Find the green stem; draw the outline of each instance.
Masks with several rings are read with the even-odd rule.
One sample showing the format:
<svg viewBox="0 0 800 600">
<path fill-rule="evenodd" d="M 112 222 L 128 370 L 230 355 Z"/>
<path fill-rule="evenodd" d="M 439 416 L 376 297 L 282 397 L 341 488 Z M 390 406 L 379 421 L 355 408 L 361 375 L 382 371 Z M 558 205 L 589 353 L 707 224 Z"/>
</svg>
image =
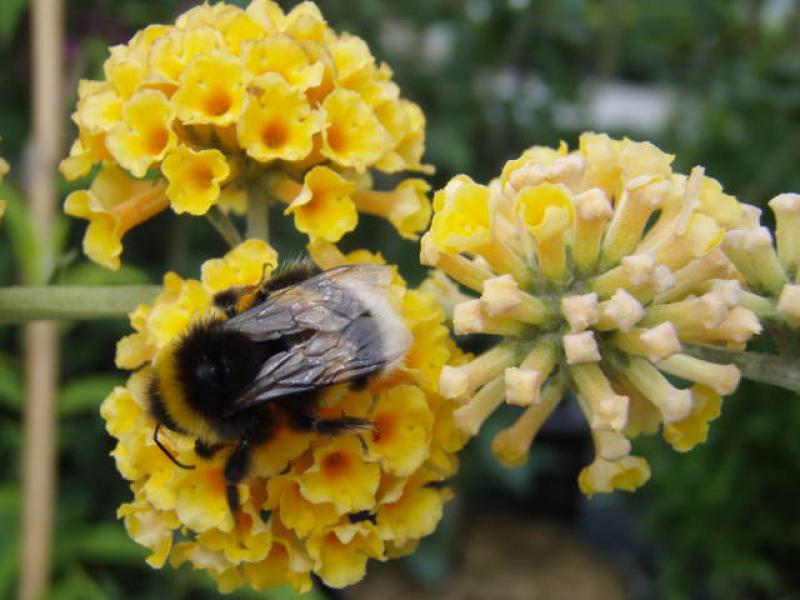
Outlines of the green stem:
<svg viewBox="0 0 800 600">
<path fill-rule="evenodd" d="M 773 354 L 732 350 L 717 347 L 694 345 L 685 345 L 684 350 L 687 354 L 703 359 L 718 363 L 734 364 L 738 367 L 745 378 L 779 387 L 800 394 L 800 363 L 796 360 L 787 360 Z"/>
<path fill-rule="evenodd" d="M 228 215 L 223 212 L 218 206 L 212 206 L 206 214 L 207 219 L 217 232 L 231 248 L 235 247 L 243 241 L 239 231 Z"/>
<path fill-rule="evenodd" d="M 125 318 L 139 303 L 152 301 L 161 290 L 160 286 L 137 285 L 133 286 L 19 286 L 0 288 L 0 324 L 8 324 L 23 323 L 36 320 L 82 320 L 116 318 Z"/>
<path fill-rule="evenodd" d="M 259 194 L 255 190 L 251 189 L 248 195 L 247 224 L 247 239 L 260 239 L 269 242 L 269 203 L 267 198 L 263 193 Z"/>
</svg>

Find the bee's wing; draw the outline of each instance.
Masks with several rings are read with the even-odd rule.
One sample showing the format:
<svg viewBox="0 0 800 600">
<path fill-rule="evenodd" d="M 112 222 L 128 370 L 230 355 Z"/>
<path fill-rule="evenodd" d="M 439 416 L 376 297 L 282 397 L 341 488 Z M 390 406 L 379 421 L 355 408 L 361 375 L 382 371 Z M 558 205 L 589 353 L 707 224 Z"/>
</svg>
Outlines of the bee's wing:
<svg viewBox="0 0 800 600">
<path fill-rule="evenodd" d="M 391 271 L 384 265 L 346 265 L 325 272 L 297 285 L 279 290 L 273 293 L 263 302 L 232 318 L 225 323 L 224 327 L 244 334 L 258 342 L 313 331 L 337 332 L 342 330 L 351 322 L 364 312 L 364 306 L 350 291 L 354 285 L 386 289 L 391 281 Z"/>
<path fill-rule="evenodd" d="M 232 403 L 230 412 L 235 413 L 245 408 L 298 393 L 348 381 L 375 373 L 384 367 L 392 358 L 385 355 L 382 341 L 372 318 L 362 316 L 353 320 L 340 332 L 318 332 L 306 341 L 292 346 L 289 350 L 275 354 L 266 361 L 250 387 Z"/>
<path fill-rule="evenodd" d="M 290 395 L 348 381 L 377 372 L 390 363 L 401 358 L 408 346 L 406 342 L 391 347 L 387 346 L 378 320 L 352 290 L 357 289 L 362 292 L 372 289 L 383 295 L 391 282 L 391 270 L 380 265 L 349 265 L 328 271 L 303 283 L 271 295 L 265 302 L 226 322 L 224 326 L 243 333 L 256 341 L 270 340 L 289 335 L 308 334 L 306 339 L 268 358 L 249 388 L 233 402 L 229 413 L 233 414 L 245 408 Z"/>
</svg>

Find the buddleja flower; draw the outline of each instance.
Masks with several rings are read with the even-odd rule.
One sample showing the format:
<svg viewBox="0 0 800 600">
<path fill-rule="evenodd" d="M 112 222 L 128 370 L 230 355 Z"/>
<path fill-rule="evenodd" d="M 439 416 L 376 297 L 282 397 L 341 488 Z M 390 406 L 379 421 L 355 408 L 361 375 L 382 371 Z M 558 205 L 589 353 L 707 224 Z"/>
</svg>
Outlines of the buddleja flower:
<svg viewBox="0 0 800 600">
<path fill-rule="evenodd" d="M 458 468 L 455 454 L 467 439 L 456 428 L 452 416 L 454 403 L 436 393 L 441 366 L 461 359 L 443 323 L 444 315 L 431 295 L 408 289 L 397 275 L 392 290 L 415 340 L 401 368 L 359 392 L 333 387 L 323 400 L 322 414 L 355 416 L 374 421 L 375 433 L 331 437 L 297 432 L 281 425 L 274 437 L 255 450 L 248 476 L 239 487 L 241 509 L 234 519 L 227 505 L 223 472 L 225 456 L 203 459 L 194 454 L 194 441 L 173 432 L 163 432 L 163 440 L 181 460 L 197 466 L 192 472 L 180 469 L 159 451 L 151 438 L 155 424 L 146 407 L 146 387 L 152 375 L 152 364 L 157 352 L 208 312 L 213 294 L 230 286 L 255 284 L 278 263 L 276 252 L 263 241 L 249 240 L 222 257 L 204 262 L 201 280 L 185 280 L 172 273 L 165 275 L 163 291 L 152 304 L 139 306 L 130 317 L 135 332 L 120 341 L 117 350 L 117 365 L 134 371 L 125 387 L 117 387 L 104 402 L 101 411 L 110 434 L 118 440 L 112 453 L 121 474 L 130 481 L 134 499 L 118 509 L 132 538 L 152 551 L 147 563 L 160 569 L 168 559 L 175 567 L 185 562 L 209 572 L 224 593 L 247 583 L 258 590 L 288 583 L 300 592 L 310 589 L 312 572 L 332 587 L 342 587 L 362 579 L 368 559 L 384 560 L 412 552 L 421 538 L 434 530 L 450 492 L 442 483 Z M 314 257 L 326 268 L 350 262 L 380 262 L 380 258 L 361 251 L 344 257 L 333 245 L 321 242 L 314 247 Z M 358 513 L 370 516 L 366 519 L 351 518 Z"/>
<path fill-rule="evenodd" d="M 404 237 L 415 239 L 431 218 L 427 184 L 419 179 L 406 179 L 393 191 L 372 191 L 369 172 L 431 171 L 423 163 L 425 117 L 417 105 L 400 97 L 389 66 L 377 63 L 363 39 L 331 30 L 314 2 L 303 2 L 286 14 L 271 0 L 255 0 L 244 10 L 224 3 L 200 5 L 179 16 L 174 25 L 152 25 L 137 33 L 128 44 L 111 47 L 102 81 L 81 81 L 74 119 L 80 134 L 60 168 L 69 180 L 87 175 L 99 162 L 100 170 L 92 186 L 67 200 L 66 213 L 91 221 L 83 247 L 90 258 L 108 267 L 118 268 L 123 233 L 169 206 L 176 212 L 202 216 L 215 206 L 244 208 L 249 203 L 283 203 L 301 231 L 316 239 L 335 242 L 357 226 L 357 211 L 387 218 Z M 131 191 L 147 194 L 140 200 L 131 197 Z"/>
<path fill-rule="evenodd" d="M 775 244 L 769 230 L 759 224 L 761 211 L 751 208 L 751 218 L 740 226 L 727 232 L 724 247 L 726 254 L 735 265 L 750 288 L 745 297 L 747 305 L 762 319 L 783 321 L 793 328 L 800 326 L 800 194 L 784 193 L 773 198 L 768 204 L 775 214 L 776 226 Z"/>
<path fill-rule="evenodd" d="M 433 225 L 422 241 L 422 259 L 481 296 L 466 299 L 439 278 L 440 296 L 451 299 L 455 332 L 501 335 L 499 344 L 464 365 L 444 367 L 440 381 L 441 394 L 462 403 L 455 415 L 459 429 L 472 436 L 503 402 L 525 408 L 515 423 L 495 437 L 492 449 L 502 461 L 513 466 L 524 462 L 536 433 L 569 389 L 575 394 L 589 426 L 596 450 L 595 461 L 580 472 L 579 485 L 586 494 L 622 489 L 633 490 L 649 478 L 647 461 L 631 453 L 630 438 L 659 431 L 676 450 L 685 451 L 706 439 L 709 421 L 719 416 L 721 397 L 735 390 L 740 376 L 737 368 L 692 357 L 692 346 L 705 345 L 739 348 L 762 327 L 747 303 L 737 272 L 721 248 L 727 230 L 747 222 L 751 215 L 698 166 L 687 176 L 671 171 L 672 157 L 652 145 L 588 133 L 581 136 L 579 149 L 534 147 L 506 165 L 500 178 L 485 186 L 459 175 L 435 195 Z"/>
</svg>

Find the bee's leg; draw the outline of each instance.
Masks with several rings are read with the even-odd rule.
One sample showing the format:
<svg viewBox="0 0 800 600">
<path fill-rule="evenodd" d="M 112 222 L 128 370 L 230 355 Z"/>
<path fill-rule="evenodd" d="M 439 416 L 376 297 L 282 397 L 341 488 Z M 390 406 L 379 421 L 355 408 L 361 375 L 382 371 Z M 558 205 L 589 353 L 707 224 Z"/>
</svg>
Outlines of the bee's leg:
<svg viewBox="0 0 800 600">
<path fill-rule="evenodd" d="M 350 389 L 354 391 L 361 391 L 365 389 L 369 383 L 372 378 L 372 375 L 365 375 L 355 379 L 350 382 Z"/>
<path fill-rule="evenodd" d="M 232 513 L 236 514 L 240 507 L 240 501 L 237 486 L 245 477 L 250 461 L 250 456 L 253 446 L 248 439 L 243 439 L 237 446 L 228 459 L 224 469 L 224 475 L 226 483 L 226 494 L 229 507 Z"/>
<path fill-rule="evenodd" d="M 210 459 L 220 450 L 226 445 L 224 444 L 207 444 L 198 439 L 195 443 L 195 453 L 200 457 L 206 459 Z"/>
<path fill-rule="evenodd" d="M 369 510 L 364 510 L 360 511 L 347 514 L 348 519 L 350 523 L 355 524 L 361 522 L 368 521 L 374 525 L 378 524 L 377 523 L 377 515 Z"/>
<path fill-rule="evenodd" d="M 319 419 L 309 415 L 299 415 L 292 419 L 292 424 L 295 429 L 308 432 L 315 432 L 329 436 L 335 436 L 344 434 L 349 432 L 374 431 L 374 423 L 367 419 L 343 416 L 343 417 L 331 419 Z"/>
<path fill-rule="evenodd" d="M 373 431 L 375 427 L 373 422 L 367 419 L 351 417 L 342 417 L 334 419 L 312 419 L 311 429 L 323 435 L 334 436 L 344 434 L 350 432 L 369 431 Z"/>
<path fill-rule="evenodd" d="M 311 278 L 315 272 L 314 264 L 307 260 L 299 260 L 286 263 L 270 276 L 263 286 L 263 290 L 267 293 L 296 285 Z"/>
<path fill-rule="evenodd" d="M 315 417 L 318 403 L 318 395 L 314 393 L 303 397 L 293 397 L 281 405 L 290 421 L 291 427 L 298 431 L 315 432 L 325 435 L 335 436 L 354 431 L 370 431 L 374 429 L 373 423 L 369 420 L 360 418 L 343 416 L 338 418 L 322 419 Z"/>
<path fill-rule="evenodd" d="M 226 495 L 230 510 L 235 515 L 240 508 L 240 500 L 237 487 L 246 477 L 250 466 L 252 451 L 261 444 L 268 440 L 275 430 L 275 424 L 270 412 L 266 412 L 255 420 L 251 428 L 242 432 L 242 436 L 227 460 L 223 472 L 226 484 Z"/>
</svg>

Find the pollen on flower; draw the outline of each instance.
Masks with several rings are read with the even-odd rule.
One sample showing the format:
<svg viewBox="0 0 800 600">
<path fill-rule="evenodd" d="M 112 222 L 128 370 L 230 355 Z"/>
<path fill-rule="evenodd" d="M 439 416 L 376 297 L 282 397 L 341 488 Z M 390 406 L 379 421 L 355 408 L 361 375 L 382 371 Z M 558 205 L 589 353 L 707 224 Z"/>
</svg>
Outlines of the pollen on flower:
<svg viewBox="0 0 800 600">
<path fill-rule="evenodd" d="M 629 437 L 663 428 L 666 439 L 678 449 L 702 441 L 710 419 L 702 389 L 718 395 L 730 394 L 739 382 L 737 367 L 712 363 L 693 357 L 695 345 L 736 347 L 760 332 L 759 314 L 791 314 L 796 305 L 785 269 L 795 268 L 796 257 L 788 233 L 797 203 L 791 196 L 773 202 L 784 213 L 784 251 L 776 254 L 768 234 L 756 230 L 756 217 L 697 166 L 688 174 L 672 172 L 673 157 L 650 144 L 585 132 L 572 153 L 563 142 L 557 149 L 534 147 L 507 163 L 498 179 L 486 185 L 459 174 L 434 195 L 432 228 L 422 239 L 421 259 L 474 293 L 452 302 L 455 333 L 489 334 L 504 337 L 496 346 L 460 365 L 444 367 L 440 376 L 440 392 L 462 404 L 454 413 L 455 424 L 467 435 L 475 435 L 492 412 L 507 404 L 524 408 L 516 422 L 495 437 L 492 450 L 506 465 L 523 464 L 538 431 L 568 388 L 574 393 L 591 430 L 597 457 L 579 476 L 580 488 L 587 494 L 639 487 L 651 476 L 645 460 L 632 454 Z M 773 294 L 768 299 L 740 285 L 752 276 L 757 283 L 753 288 Z M 781 309 L 776 309 L 781 289 L 785 298 Z"/>
<path fill-rule="evenodd" d="M 621 331 L 614 336 L 614 340 L 619 348 L 628 353 L 645 356 L 654 363 L 665 359 L 681 350 L 681 346 L 676 329 L 670 321 L 666 321 L 649 329 L 637 329 L 629 331 Z"/>
<path fill-rule="evenodd" d="M 308 171 L 323 164 L 361 192 L 354 206 L 339 207 L 348 211 L 347 226 L 341 223 L 325 232 L 325 240 L 336 241 L 356 226 L 359 211 L 387 219 L 405 238 L 414 239 L 427 227 L 431 212 L 427 183 L 419 179 L 400 180 L 392 191 L 373 190 L 369 173 L 433 172 L 421 159 L 425 149 L 425 117 L 418 105 L 402 97 L 388 66 L 377 61 L 364 41 L 354 35 L 334 32 L 314 3 L 304 1 L 287 13 L 273 0 L 254 0 L 245 9 L 222 2 L 200 5 L 179 16 L 173 24 L 148 26 L 125 44 L 112 47 L 100 80 L 81 80 L 78 101 L 72 118 L 78 127 L 78 136 L 59 168 L 69 180 L 88 175 L 96 164 L 122 168 L 135 178 L 170 181 L 169 203 L 174 210 L 202 216 L 221 200 L 235 195 L 245 209 L 249 200 L 279 205 L 292 203 L 296 196 L 275 193 L 264 166 L 302 186 Z M 175 155 L 218 153 L 211 184 L 183 187 L 195 178 L 175 177 Z M 230 171 L 221 177 L 222 163 L 226 163 Z"/>
<path fill-rule="evenodd" d="M 526 406 L 540 402 L 540 388 L 544 380 L 543 374 L 539 370 L 514 367 L 510 367 L 505 370 L 505 378 L 506 400 L 509 404 L 520 406 Z"/>
<path fill-rule="evenodd" d="M 564 335 L 562 339 L 564 348 L 564 352 L 567 363 L 571 365 L 599 361 L 601 357 L 593 331 L 586 331 L 584 332 Z"/>
<path fill-rule="evenodd" d="M 101 414 L 117 444 L 112 454 L 122 475 L 131 482 L 132 500 L 118 510 L 132 539 L 151 550 L 148 563 L 159 569 L 168 561 L 176 567 L 186 562 L 214 577 L 221 592 L 229 592 L 246 584 L 260 590 L 288 584 L 300 593 L 310 590 L 312 574 L 334 588 L 349 585 L 363 578 L 369 559 L 385 560 L 402 554 L 435 529 L 451 491 L 436 484 L 451 476 L 456 464 L 455 454 L 467 440 L 454 426 L 454 402 L 440 396 L 438 382 L 442 370 L 464 360 L 443 326 L 445 316 L 433 298 L 423 291 L 409 290 L 398 276 L 389 290 L 412 334 L 415 357 L 402 364 L 396 373 L 359 391 L 334 387 L 321 399 L 320 418 L 354 417 L 371 421 L 374 429 L 334 436 L 297 431 L 281 420 L 272 436 L 254 449 L 245 479 L 237 486 L 241 507 L 237 514 L 230 514 L 224 471 L 228 448 L 209 458 L 196 453 L 194 439 L 162 427 L 161 440 L 179 461 L 196 466 L 191 472 L 174 466 L 151 442 L 155 421 L 145 406 L 157 354 L 200 319 L 208 317 L 214 294 L 229 287 L 255 285 L 278 264 L 276 252 L 264 241 L 248 240 L 222 257 L 204 262 L 201 280 L 185 280 L 172 273 L 165 277 L 163 291 L 151 305 L 141 305 L 130 316 L 135 332 L 119 342 L 117 360 L 121 368 L 136 369 L 125 387 L 117 387 L 102 404 Z M 360 251 L 347 256 L 321 241 L 314 248 L 323 269 L 354 261 L 378 261 L 377 257 Z M 355 522 L 349 516 L 364 511 L 375 519 Z"/>
<path fill-rule="evenodd" d="M 592 293 L 578 296 L 568 296 L 561 299 L 561 312 L 569 325 L 572 333 L 579 333 L 598 322 L 600 317 L 597 294 Z"/>
<path fill-rule="evenodd" d="M 614 293 L 609 300 L 605 301 L 600 305 L 599 316 L 596 320 L 599 329 L 604 330 L 610 330 L 617 329 L 623 332 L 628 331 L 644 318 L 645 314 L 645 310 L 641 303 L 632 295 L 623 288 L 618 288 Z"/>
</svg>

